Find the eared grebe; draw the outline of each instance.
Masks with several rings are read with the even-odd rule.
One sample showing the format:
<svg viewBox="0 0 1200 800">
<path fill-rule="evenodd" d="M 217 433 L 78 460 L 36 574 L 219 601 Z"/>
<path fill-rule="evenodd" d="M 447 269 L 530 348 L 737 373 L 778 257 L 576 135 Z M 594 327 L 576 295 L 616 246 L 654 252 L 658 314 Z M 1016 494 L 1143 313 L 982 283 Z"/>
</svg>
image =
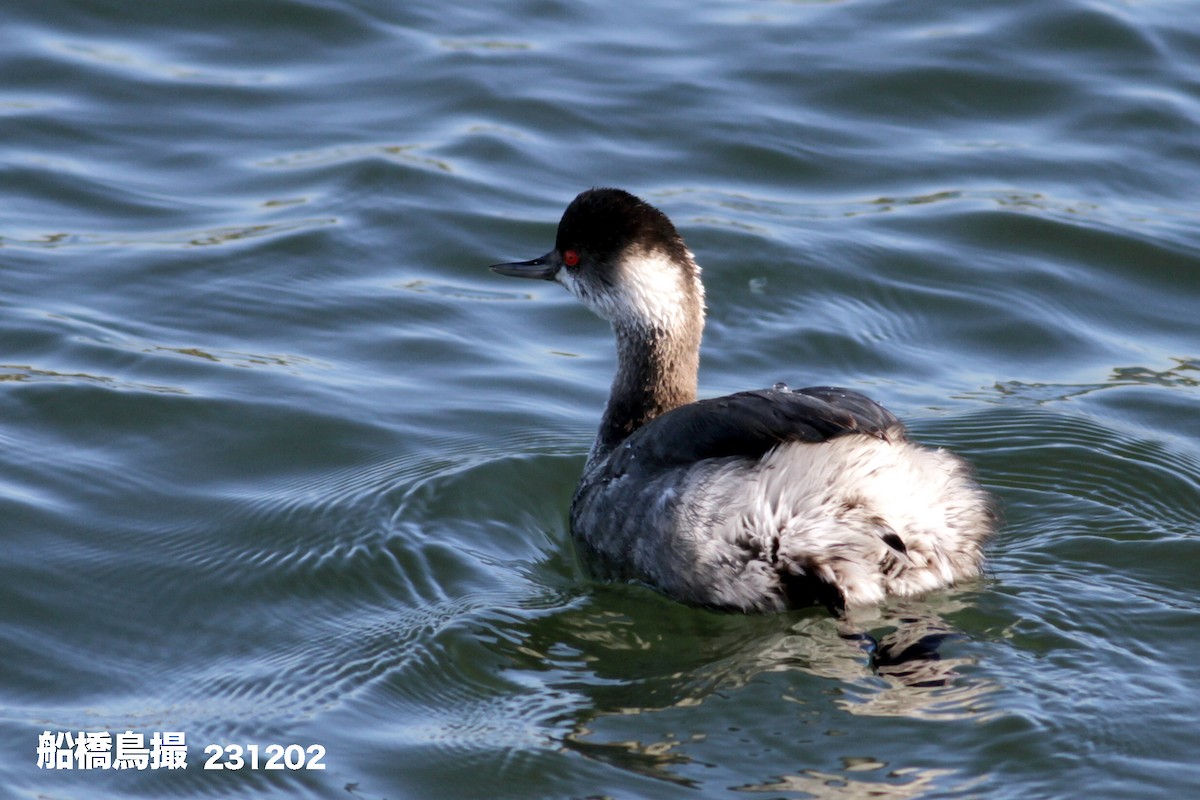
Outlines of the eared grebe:
<svg viewBox="0 0 1200 800">
<path fill-rule="evenodd" d="M 561 217 L 554 250 L 535 260 L 491 266 L 500 275 L 557 281 L 614 328 L 619 363 L 602 421 L 571 505 L 570 527 L 583 557 L 599 578 L 640 581 L 686 604 L 750 612 L 823 604 L 833 610 L 879 602 L 887 596 L 923 593 L 980 573 L 983 546 L 996 520 L 989 496 L 977 485 L 966 462 L 946 451 L 926 449 L 907 440 L 902 423 L 884 408 L 854 390 L 825 387 L 791 390 L 785 385 L 696 401 L 697 375 L 704 316 L 704 293 L 697 264 L 669 219 L 657 209 L 623 190 L 604 188 L 578 194 Z"/>
</svg>

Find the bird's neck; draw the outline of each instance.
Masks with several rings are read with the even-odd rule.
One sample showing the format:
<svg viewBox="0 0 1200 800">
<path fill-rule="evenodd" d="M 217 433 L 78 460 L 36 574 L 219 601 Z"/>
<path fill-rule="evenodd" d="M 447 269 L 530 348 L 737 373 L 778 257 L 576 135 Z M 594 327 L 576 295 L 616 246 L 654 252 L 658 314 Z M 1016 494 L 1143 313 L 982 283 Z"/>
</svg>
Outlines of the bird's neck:
<svg viewBox="0 0 1200 800">
<path fill-rule="evenodd" d="M 703 325 L 703 312 L 699 311 L 684 325 L 675 330 L 665 330 L 654 326 L 632 325 L 614 322 L 613 326 L 617 341 L 617 371 L 612 384 L 610 395 L 588 463 L 602 459 L 633 432 L 658 416 L 696 399 L 700 343 Z"/>
</svg>

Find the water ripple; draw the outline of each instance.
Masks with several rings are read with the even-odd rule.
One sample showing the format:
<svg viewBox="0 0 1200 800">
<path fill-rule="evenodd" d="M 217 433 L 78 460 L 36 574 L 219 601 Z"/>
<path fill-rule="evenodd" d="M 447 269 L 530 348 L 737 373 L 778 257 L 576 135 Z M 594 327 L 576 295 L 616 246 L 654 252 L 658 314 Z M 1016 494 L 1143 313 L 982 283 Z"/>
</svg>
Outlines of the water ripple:
<svg viewBox="0 0 1200 800">
<path fill-rule="evenodd" d="M 962 443 L 980 457 L 982 470 L 992 461 L 1008 463 L 1004 471 L 986 475 L 988 481 L 1001 486 L 1058 496 L 1074 505 L 1089 506 L 1119 532 L 1165 535 L 1189 535 L 1200 526 L 1200 506 L 1195 502 L 1200 488 L 1200 454 L 1180 449 L 1169 441 L 1145 438 L 1140 432 L 1054 408 L 1005 405 L 1002 410 L 985 412 L 957 420 L 949 443 Z M 1017 453 L 1020 461 L 1010 460 Z"/>
<path fill-rule="evenodd" d="M 46 233 L 30 237 L 0 236 L 0 248 L 47 250 L 82 248 L 102 248 L 131 249 L 143 248 L 164 249 L 222 246 L 261 239 L 268 239 L 339 224 L 338 218 L 327 217 L 289 220 L 281 222 L 218 226 L 213 228 L 177 231 L 143 232 L 74 233 L 64 232 Z"/>
<path fill-rule="evenodd" d="M 315 151 L 300 152 L 276 157 L 260 162 L 258 166 L 271 169 L 303 169 L 349 163 L 376 158 L 380 158 L 405 165 L 425 167 L 445 172 L 453 172 L 451 165 L 443 160 L 421 155 L 422 146 L 413 144 L 363 144 L 350 146 L 341 146 Z"/>
<path fill-rule="evenodd" d="M 207 66 L 197 66 L 174 63 L 153 56 L 145 45 L 125 45 L 117 46 L 108 42 L 103 43 L 81 40 L 62 40 L 48 42 L 48 50 L 71 60 L 83 61 L 90 69 L 98 68 L 104 71 L 127 72 L 161 80 L 174 82 L 232 86 L 260 85 L 278 82 L 281 78 L 277 74 L 257 72 L 246 70 L 238 71 Z"/>
</svg>

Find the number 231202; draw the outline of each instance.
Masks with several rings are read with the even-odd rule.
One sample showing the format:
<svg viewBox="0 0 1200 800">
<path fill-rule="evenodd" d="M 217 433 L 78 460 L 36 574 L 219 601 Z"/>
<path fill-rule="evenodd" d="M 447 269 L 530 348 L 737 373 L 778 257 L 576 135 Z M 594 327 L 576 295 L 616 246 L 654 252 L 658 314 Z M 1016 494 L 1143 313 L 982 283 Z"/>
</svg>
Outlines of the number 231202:
<svg viewBox="0 0 1200 800">
<path fill-rule="evenodd" d="M 212 770 L 239 770 L 245 768 L 253 770 L 263 769 L 272 770 L 297 769 L 322 770 L 327 766 L 322 762 L 326 752 L 322 745 L 312 744 L 306 748 L 297 744 L 284 745 L 270 744 L 260 749 L 258 745 L 252 744 L 245 745 L 231 744 L 226 745 L 210 744 L 203 749 L 208 756 L 203 769 Z"/>
</svg>

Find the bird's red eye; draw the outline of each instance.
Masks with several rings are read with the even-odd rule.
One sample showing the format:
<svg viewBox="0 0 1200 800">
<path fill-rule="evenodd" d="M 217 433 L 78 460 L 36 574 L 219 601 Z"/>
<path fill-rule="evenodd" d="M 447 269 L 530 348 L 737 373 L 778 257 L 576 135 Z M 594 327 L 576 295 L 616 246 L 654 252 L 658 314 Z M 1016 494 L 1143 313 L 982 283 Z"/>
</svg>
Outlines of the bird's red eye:
<svg viewBox="0 0 1200 800">
<path fill-rule="evenodd" d="M 562 256 L 564 264 L 570 267 L 578 265 L 580 258 L 578 252 L 572 249 L 569 249 L 564 251 Z"/>
</svg>

